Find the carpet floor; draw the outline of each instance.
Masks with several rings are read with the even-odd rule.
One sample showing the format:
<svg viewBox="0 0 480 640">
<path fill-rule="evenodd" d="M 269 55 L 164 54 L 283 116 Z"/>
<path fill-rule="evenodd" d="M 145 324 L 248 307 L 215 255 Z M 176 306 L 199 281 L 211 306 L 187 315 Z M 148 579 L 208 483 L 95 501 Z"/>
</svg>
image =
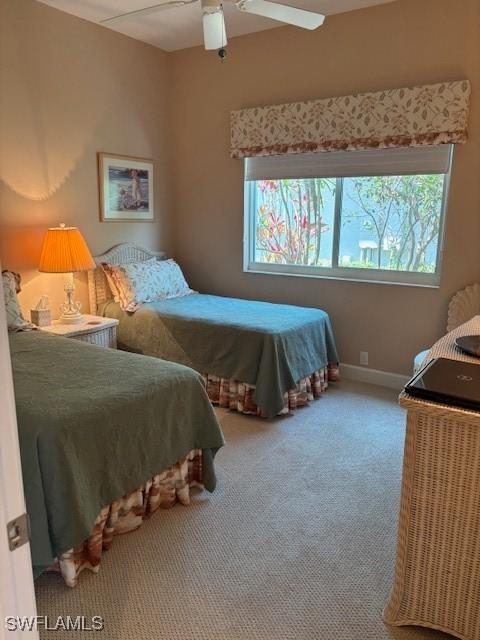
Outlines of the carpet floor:
<svg viewBox="0 0 480 640">
<path fill-rule="evenodd" d="M 76 589 L 68 589 L 57 574 L 44 574 L 37 582 L 38 613 L 55 620 L 57 616 L 102 616 L 106 625 L 101 637 L 122 640 L 440 640 L 449 636 L 419 628 L 389 628 L 382 622 L 381 611 L 392 584 L 405 417 L 396 403 L 396 393 L 379 387 L 346 381 L 332 386 L 320 400 L 292 415 L 270 422 L 217 410 L 228 443 L 217 455 L 218 489 L 212 494 L 197 492 L 190 507 L 175 506 L 172 510 L 156 512 L 138 531 L 117 538 L 104 557 L 99 575 L 84 572 Z M 42 632 L 43 639 L 72 637 L 71 632 Z"/>
</svg>

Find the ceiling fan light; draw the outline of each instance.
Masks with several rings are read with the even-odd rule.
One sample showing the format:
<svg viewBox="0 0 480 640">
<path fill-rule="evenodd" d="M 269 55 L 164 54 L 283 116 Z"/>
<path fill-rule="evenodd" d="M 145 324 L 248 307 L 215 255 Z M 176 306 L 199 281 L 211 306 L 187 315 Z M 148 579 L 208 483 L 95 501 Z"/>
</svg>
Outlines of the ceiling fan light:
<svg viewBox="0 0 480 640">
<path fill-rule="evenodd" d="M 222 10 L 211 12 L 207 12 L 203 14 L 203 26 L 205 49 L 208 50 L 217 50 L 223 48 L 227 45 L 227 40 L 223 12 Z"/>
</svg>

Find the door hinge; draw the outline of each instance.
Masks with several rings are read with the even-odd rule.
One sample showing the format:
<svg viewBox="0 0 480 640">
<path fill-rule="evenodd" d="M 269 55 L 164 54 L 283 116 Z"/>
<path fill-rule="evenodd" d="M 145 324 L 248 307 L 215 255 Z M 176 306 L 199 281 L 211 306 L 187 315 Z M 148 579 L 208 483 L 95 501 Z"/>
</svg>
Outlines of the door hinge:
<svg viewBox="0 0 480 640">
<path fill-rule="evenodd" d="M 11 551 L 15 550 L 30 541 L 30 532 L 29 519 L 27 513 L 24 513 L 7 524 L 7 534 L 9 542 L 9 547 Z"/>
</svg>

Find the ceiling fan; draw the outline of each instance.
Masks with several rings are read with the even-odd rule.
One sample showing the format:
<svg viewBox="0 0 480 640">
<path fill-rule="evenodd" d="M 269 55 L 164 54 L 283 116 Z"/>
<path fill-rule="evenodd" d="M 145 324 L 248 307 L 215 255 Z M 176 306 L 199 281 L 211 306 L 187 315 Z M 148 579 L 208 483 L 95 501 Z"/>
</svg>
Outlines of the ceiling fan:
<svg viewBox="0 0 480 640">
<path fill-rule="evenodd" d="M 325 16 L 320 14 L 267 0 L 227 0 L 233 1 L 236 7 L 241 11 L 307 29 L 314 30 L 323 24 Z M 222 0 L 200 0 L 203 15 L 203 30 L 205 49 L 210 50 L 219 50 L 220 57 L 224 58 L 227 39 Z M 169 0 L 141 9 L 135 10 L 101 20 L 101 24 L 111 25 L 130 18 L 149 15 L 167 9 L 193 4 L 199 0 Z"/>
</svg>

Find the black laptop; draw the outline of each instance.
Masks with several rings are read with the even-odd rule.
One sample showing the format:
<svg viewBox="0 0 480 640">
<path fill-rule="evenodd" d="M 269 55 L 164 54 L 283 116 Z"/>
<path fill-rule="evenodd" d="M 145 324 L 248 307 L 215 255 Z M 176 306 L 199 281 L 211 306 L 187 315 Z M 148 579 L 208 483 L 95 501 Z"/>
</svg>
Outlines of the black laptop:
<svg viewBox="0 0 480 640">
<path fill-rule="evenodd" d="M 465 362 L 442 358 L 436 358 L 429 363 L 406 384 L 405 390 L 409 395 L 423 399 L 440 403 L 480 411 L 480 364 Z"/>
</svg>

